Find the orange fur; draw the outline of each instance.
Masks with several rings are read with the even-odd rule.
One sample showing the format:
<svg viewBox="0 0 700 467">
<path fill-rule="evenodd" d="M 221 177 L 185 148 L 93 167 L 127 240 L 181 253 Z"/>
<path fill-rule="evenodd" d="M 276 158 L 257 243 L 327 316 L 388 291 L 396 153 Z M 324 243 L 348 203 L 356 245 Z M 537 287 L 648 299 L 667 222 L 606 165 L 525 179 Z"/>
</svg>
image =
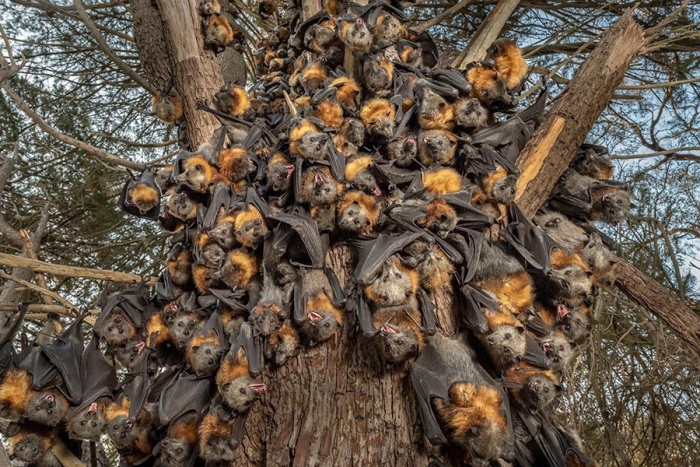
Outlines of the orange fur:
<svg viewBox="0 0 700 467">
<path fill-rule="evenodd" d="M 502 397 L 495 389 L 485 386 L 476 386 L 469 383 L 459 382 L 454 384 L 450 387 L 449 394 L 450 398 L 449 402 L 439 398 L 435 399 L 435 406 L 442 419 L 449 429 L 453 437 L 460 441 L 467 437 L 472 427 L 482 427 L 487 425 L 494 424 L 505 433 L 507 429 L 507 424 L 501 412 Z"/>
<path fill-rule="evenodd" d="M 268 166 L 277 163 L 282 163 L 285 165 L 289 165 L 290 163 L 283 153 L 279 152 L 278 152 L 274 154 L 268 162 Z"/>
<path fill-rule="evenodd" d="M 188 167 L 192 166 L 199 170 L 201 170 L 204 174 L 206 182 L 206 186 L 210 185 L 216 174 L 216 170 L 214 168 L 203 156 L 199 155 L 194 155 L 183 161 L 183 172 Z"/>
<path fill-rule="evenodd" d="M 196 445 L 198 436 L 197 421 L 196 415 L 193 416 L 189 416 L 182 420 L 178 420 L 171 425 L 168 431 L 168 437 L 178 439 L 186 439 L 191 446 Z"/>
<path fill-rule="evenodd" d="M 447 203 L 441 198 L 437 198 L 426 205 L 426 214 L 424 218 L 419 221 L 419 225 L 430 228 L 434 225 L 435 220 L 442 218 L 454 219 L 457 215 L 456 211 Z"/>
<path fill-rule="evenodd" d="M 351 109 L 355 109 L 361 99 L 361 89 L 359 85 L 356 81 L 345 76 L 341 76 L 331 81 L 328 87 L 336 87 L 337 89 L 336 97 L 339 102 Z"/>
<path fill-rule="evenodd" d="M 238 378 L 249 375 L 249 367 L 247 358 L 244 349 L 240 348 L 236 357 L 230 356 L 226 356 L 223 361 L 216 376 L 216 385 L 221 386 Z"/>
<path fill-rule="evenodd" d="M 231 148 L 220 150 L 218 156 L 219 172 L 227 182 L 240 182 L 236 175 L 236 170 L 239 165 L 246 163 L 250 164 L 250 159 L 245 149 L 241 148 L 237 148 Z"/>
<path fill-rule="evenodd" d="M 233 40 L 233 30 L 225 17 L 215 15 L 211 15 L 208 21 L 207 28 L 206 43 L 220 47 L 224 47 L 230 44 Z"/>
<path fill-rule="evenodd" d="M 158 189 L 154 187 L 148 185 L 144 183 L 138 182 L 134 187 L 129 190 L 129 198 L 132 204 L 158 204 Z"/>
<path fill-rule="evenodd" d="M 496 71 L 491 68 L 478 63 L 467 71 L 467 79 L 472 87 L 472 95 L 485 103 L 490 103 L 490 99 L 486 97 L 486 92 L 495 87 L 498 77 Z"/>
<path fill-rule="evenodd" d="M 550 261 L 551 267 L 554 269 L 561 269 L 571 264 L 579 265 L 583 270 L 587 272 L 590 270 L 587 264 L 582 260 L 578 254 L 573 254 L 569 255 L 562 250 L 558 248 L 551 252 Z"/>
<path fill-rule="evenodd" d="M 339 217 L 351 204 L 356 203 L 362 206 L 366 210 L 370 224 L 363 229 L 364 234 L 371 232 L 380 216 L 381 210 L 381 206 L 374 197 L 358 191 L 351 191 L 346 194 L 341 202 L 339 203 L 337 212 L 338 212 Z"/>
<path fill-rule="evenodd" d="M 446 102 L 445 102 L 441 108 L 437 109 L 438 111 L 437 115 L 420 114 L 418 119 L 421 129 L 426 130 L 451 130 L 454 126 L 454 119 L 455 115 L 453 106 Z"/>
<path fill-rule="evenodd" d="M 247 210 L 240 212 L 235 219 L 234 229 L 237 241 L 246 247 L 253 247 L 253 245 L 246 236 L 242 235 L 242 231 L 248 222 L 252 222 L 259 221 L 262 228 L 262 236 L 266 235 L 268 231 L 265 221 L 261 213 L 253 205 L 249 205 Z"/>
<path fill-rule="evenodd" d="M 357 174 L 361 171 L 373 164 L 373 159 L 369 156 L 361 156 L 363 157 L 358 157 L 347 163 L 345 169 L 345 177 L 349 182 L 353 182 Z"/>
<path fill-rule="evenodd" d="M 155 345 L 159 345 L 169 340 L 169 330 L 160 313 L 154 313 L 149 319 L 146 326 L 148 337 L 155 333 L 157 334 Z"/>
<path fill-rule="evenodd" d="M 412 293 L 415 294 L 420 284 L 420 280 L 419 273 L 414 269 L 409 268 L 402 264 L 395 256 L 392 260 L 395 267 L 404 273 L 410 278 L 412 285 Z M 363 287 L 364 292 L 368 299 L 375 303 L 380 302 L 380 298 L 376 292 L 373 284 L 369 284 Z"/>
<path fill-rule="evenodd" d="M 165 123 L 171 124 L 181 119 L 183 115 L 183 108 L 181 102 L 176 96 L 170 95 L 160 91 L 158 94 L 152 97 L 151 102 L 153 111 L 156 117 Z"/>
<path fill-rule="evenodd" d="M 220 109 L 224 112 L 235 117 L 240 117 L 244 115 L 247 110 L 252 106 L 248 95 L 246 91 L 243 87 L 232 84 L 230 84 L 226 90 L 229 94 L 231 98 L 227 108 Z"/>
<path fill-rule="evenodd" d="M 501 305 L 508 311 L 517 315 L 523 312 L 530 307 L 534 298 L 534 290 L 531 279 L 525 271 L 500 277 L 493 277 L 477 282 L 477 286 L 493 293 Z"/>
<path fill-rule="evenodd" d="M 195 286 L 200 293 L 204 294 L 208 293 L 210 287 L 212 282 L 212 278 L 211 275 L 213 271 L 208 267 L 201 264 L 194 264 L 192 268 L 192 274 Z"/>
<path fill-rule="evenodd" d="M 493 192 L 494 186 L 498 181 L 507 178 L 508 174 L 504 168 L 500 166 L 497 166 L 496 170 L 490 174 L 481 181 L 481 188 L 487 195 L 491 200 L 493 197 Z"/>
<path fill-rule="evenodd" d="M 503 326 L 522 327 L 523 325 L 520 320 L 519 320 L 509 312 L 506 310 L 500 310 L 496 311 L 490 310 L 485 310 L 484 314 L 486 318 L 490 331 L 494 331 L 497 327 Z"/>
<path fill-rule="evenodd" d="M 332 313 L 336 321 L 341 325 L 344 323 L 344 314 L 341 309 L 335 307 L 328 296 L 324 292 L 309 298 L 306 303 L 306 312 L 308 313 L 314 311 L 322 314 L 328 312 Z"/>
<path fill-rule="evenodd" d="M 314 114 L 315 117 L 323 120 L 326 126 L 332 128 L 339 128 L 343 122 L 343 109 L 337 102 L 331 102 L 326 100 L 317 105 Z"/>
<path fill-rule="evenodd" d="M 492 56 L 497 74 L 504 80 L 508 89 L 512 90 L 519 86 L 527 74 L 528 68 L 527 62 L 523 58 L 521 50 L 514 41 L 506 39 L 502 39 L 497 41 L 499 48 L 498 52 Z"/>
<path fill-rule="evenodd" d="M 119 400 L 114 402 L 108 405 L 105 412 L 105 417 L 107 421 L 111 421 L 120 416 L 128 417 L 130 409 L 130 402 L 128 396 L 124 396 Z"/>
<path fill-rule="evenodd" d="M 255 257 L 246 251 L 238 249 L 230 252 L 228 256 L 230 263 L 236 266 L 234 273 L 234 282 L 241 288 L 245 288 L 253 277 L 258 274 L 258 265 Z"/>
<path fill-rule="evenodd" d="M 430 268 L 430 274 L 426 276 L 422 274 L 421 281 L 423 287 L 429 290 L 435 290 L 449 284 L 452 279 L 454 271 L 454 264 L 448 260 L 446 255 L 439 247 L 435 246 L 433 249 L 433 254 L 441 257 L 445 260 L 440 265 Z"/>
<path fill-rule="evenodd" d="M 458 192 L 462 189 L 462 177 L 458 172 L 453 169 L 447 168 L 443 168 L 431 172 L 423 173 L 423 183 L 427 191 L 432 194 L 446 194 Z"/>
<path fill-rule="evenodd" d="M 328 72 L 326 67 L 319 62 L 312 62 L 303 69 L 301 75 L 307 88 L 311 91 L 319 88 L 328 77 Z"/>
<path fill-rule="evenodd" d="M 199 427 L 198 432 L 200 443 L 200 451 L 204 451 L 207 446 L 208 440 L 213 437 L 222 438 L 230 438 L 234 420 L 226 421 L 221 419 L 214 413 L 207 413 Z"/>
<path fill-rule="evenodd" d="M 32 377 L 24 370 L 18 369 L 14 369 L 7 372 L 0 386 L 0 408 L 6 408 L 11 411 L 13 415 L 20 416 L 24 411 L 29 401 L 36 393 L 32 387 Z"/>
<path fill-rule="evenodd" d="M 555 386 L 559 386 L 559 379 L 552 370 L 544 370 L 525 363 L 519 363 L 506 370 L 504 379 L 509 382 L 512 382 L 524 385 L 528 378 L 536 374 L 542 374 L 551 381 Z M 517 401 L 526 406 L 522 398 L 520 388 L 514 388 L 510 390 Z"/>
<path fill-rule="evenodd" d="M 299 125 L 295 126 L 289 133 L 289 149 L 292 154 L 297 156 L 302 155 L 298 147 L 297 143 L 306 133 L 311 132 L 317 132 L 320 130 L 314 124 L 305 119 L 302 119 Z"/>
<path fill-rule="evenodd" d="M 388 118 L 395 121 L 396 114 L 394 109 L 386 99 L 373 99 L 365 104 L 361 109 L 360 116 L 366 128 L 383 118 Z"/>
</svg>

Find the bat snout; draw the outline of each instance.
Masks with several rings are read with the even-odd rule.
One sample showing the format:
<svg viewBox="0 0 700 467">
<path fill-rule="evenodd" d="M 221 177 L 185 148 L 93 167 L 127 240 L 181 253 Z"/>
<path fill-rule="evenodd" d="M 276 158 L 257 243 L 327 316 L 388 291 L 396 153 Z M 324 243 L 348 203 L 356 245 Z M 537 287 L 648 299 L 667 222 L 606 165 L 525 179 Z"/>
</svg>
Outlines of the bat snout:
<svg viewBox="0 0 700 467">
<path fill-rule="evenodd" d="M 308 318 L 311 322 L 312 324 L 317 322 L 321 320 L 324 317 L 320 314 L 312 311 L 307 314 Z"/>
<path fill-rule="evenodd" d="M 261 395 L 265 393 L 266 389 L 266 385 L 263 383 L 256 383 L 254 384 L 250 384 L 249 387 L 259 395 Z"/>
<path fill-rule="evenodd" d="M 559 304 L 557 308 L 557 318 L 559 322 L 563 322 L 570 313 L 570 311 L 565 305 L 561 304 Z"/>
<path fill-rule="evenodd" d="M 381 333 L 384 335 L 392 334 L 396 334 L 396 332 L 391 326 L 387 325 L 383 325 L 380 329 Z"/>
</svg>

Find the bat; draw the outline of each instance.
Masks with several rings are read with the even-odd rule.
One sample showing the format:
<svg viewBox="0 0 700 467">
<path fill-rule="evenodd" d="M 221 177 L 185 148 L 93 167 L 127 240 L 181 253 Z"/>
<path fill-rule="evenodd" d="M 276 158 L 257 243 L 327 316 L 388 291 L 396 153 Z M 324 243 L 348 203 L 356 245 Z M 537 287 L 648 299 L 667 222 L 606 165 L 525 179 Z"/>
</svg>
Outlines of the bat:
<svg viewBox="0 0 700 467">
<path fill-rule="evenodd" d="M 149 168 L 140 174 L 139 177 L 135 177 L 130 173 L 130 178 L 125 184 L 119 198 L 118 205 L 126 212 L 132 215 L 153 220 L 157 220 L 160 212 L 161 194 L 161 190 L 156 182 L 154 170 Z"/>
<path fill-rule="evenodd" d="M 225 338 L 220 317 L 218 313 L 214 311 L 201 329 L 197 330 L 190 340 L 187 344 L 186 357 L 188 364 L 196 376 L 200 377 L 214 374 L 219 365 L 220 361 L 224 354 L 228 349 L 228 343 Z"/>
<path fill-rule="evenodd" d="M 345 301 L 345 295 L 333 271 L 327 268 L 322 269 L 310 269 L 301 271 L 293 290 L 293 315 L 295 323 L 300 326 L 302 334 L 312 343 L 318 343 L 327 340 L 341 328 L 346 318 L 341 307 Z"/>
</svg>

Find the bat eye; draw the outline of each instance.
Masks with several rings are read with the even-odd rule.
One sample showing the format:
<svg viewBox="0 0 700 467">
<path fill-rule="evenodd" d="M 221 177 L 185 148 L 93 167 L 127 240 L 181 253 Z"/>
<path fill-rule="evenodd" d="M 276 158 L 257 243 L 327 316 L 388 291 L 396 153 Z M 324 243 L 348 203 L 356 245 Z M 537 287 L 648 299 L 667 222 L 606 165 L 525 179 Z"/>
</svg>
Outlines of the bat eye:
<svg viewBox="0 0 700 467">
<path fill-rule="evenodd" d="M 510 333 L 506 333 L 505 336 L 506 339 L 510 339 L 511 338 L 511 334 Z"/>
<path fill-rule="evenodd" d="M 546 394 L 547 393 L 549 392 L 549 388 L 548 387 L 544 387 L 543 390 Z"/>
<path fill-rule="evenodd" d="M 81 421 L 80 425 L 83 426 L 87 423 L 86 422 L 84 419 L 83 421 Z"/>
<path fill-rule="evenodd" d="M 240 394 L 245 394 L 246 392 L 245 388 L 240 388 L 239 391 Z"/>
<path fill-rule="evenodd" d="M 327 328 L 331 327 L 330 326 L 330 323 L 325 323 L 324 327 Z"/>
</svg>

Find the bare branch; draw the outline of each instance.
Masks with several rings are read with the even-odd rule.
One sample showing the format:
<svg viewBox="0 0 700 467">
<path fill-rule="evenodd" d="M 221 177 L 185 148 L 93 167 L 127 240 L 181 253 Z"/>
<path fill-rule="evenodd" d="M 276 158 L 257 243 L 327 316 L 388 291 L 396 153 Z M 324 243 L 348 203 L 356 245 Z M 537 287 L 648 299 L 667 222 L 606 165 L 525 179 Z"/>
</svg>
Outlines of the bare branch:
<svg viewBox="0 0 700 467">
<path fill-rule="evenodd" d="M 20 228 L 19 233 L 24 242 L 24 245 L 26 254 L 29 259 L 38 260 L 38 258 L 31 239 L 29 235 L 26 230 Z M 48 289 L 48 287 L 44 275 L 39 272 L 35 272 L 35 281 L 38 286 L 44 289 Z M 53 303 L 52 302 L 50 296 L 43 294 L 45 304 L 49 305 Z"/>
<path fill-rule="evenodd" d="M 421 32 L 427 29 L 440 23 L 444 20 L 458 13 L 465 8 L 470 4 L 472 0 L 463 0 L 458 3 L 450 8 L 445 10 L 436 16 L 419 24 L 414 28 L 417 32 Z"/>
<path fill-rule="evenodd" d="M 79 277 L 125 283 L 132 283 L 141 281 L 143 277 L 133 274 L 89 268 L 65 265 L 58 265 L 7 254 L 0 252 L 0 265 L 3 265 L 18 268 L 24 268 L 40 272 L 67 277 Z M 157 277 L 151 277 L 146 280 L 146 285 L 154 285 L 157 281 Z"/>
<path fill-rule="evenodd" d="M 669 24 L 673 22 L 678 15 L 684 10 L 690 2 L 690 0 L 684 0 L 682 4 L 678 8 L 672 12 L 662 21 L 656 26 L 648 29 L 645 32 L 645 36 L 649 37 L 648 41 L 653 40 L 653 37 L 657 35 L 659 31 Z"/>
<path fill-rule="evenodd" d="M 14 282 L 37 292 L 43 295 L 51 298 L 62 304 L 67 308 L 77 310 L 77 308 L 69 301 L 63 297 L 52 291 L 29 282 L 5 273 L 0 271 L 0 278 Z"/>
<path fill-rule="evenodd" d="M 640 159 L 662 156 L 672 156 L 666 159 L 673 160 L 685 160 L 700 161 L 700 155 L 686 154 L 679 154 L 678 151 L 700 151 L 700 146 L 694 146 L 692 147 L 683 147 L 670 150 L 658 151 L 650 153 L 636 154 L 615 155 L 611 156 L 611 159 L 621 160 Z"/>
<path fill-rule="evenodd" d="M 143 88 L 147 90 L 150 94 L 154 95 L 158 92 L 150 83 L 132 69 L 117 56 L 102 36 L 95 24 L 87 13 L 81 0 L 74 0 L 73 3 L 80 18 L 87 27 L 98 44 L 109 58 L 116 64 L 118 68 Z"/>
<path fill-rule="evenodd" d="M 89 144 L 66 135 L 53 128 L 26 104 L 18 94 L 9 86 L 4 83 L 0 85 L 19 108 L 36 124 L 49 135 L 65 143 L 82 150 L 107 163 L 136 170 L 144 170 L 145 166 L 116 156 L 106 152 Z"/>
<path fill-rule="evenodd" d="M 61 305 L 45 304 L 28 304 L 28 313 L 32 313 L 37 314 L 41 313 L 46 314 L 57 314 L 61 316 L 74 317 L 74 308 L 69 308 Z M 18 305 L 13 303 L 0 303 L 0 312 L 18 312 Z M 98 315 L 101 311 L 98 309 L 89 309 L 88 312 L 93 315 Z"/>
</svg>

